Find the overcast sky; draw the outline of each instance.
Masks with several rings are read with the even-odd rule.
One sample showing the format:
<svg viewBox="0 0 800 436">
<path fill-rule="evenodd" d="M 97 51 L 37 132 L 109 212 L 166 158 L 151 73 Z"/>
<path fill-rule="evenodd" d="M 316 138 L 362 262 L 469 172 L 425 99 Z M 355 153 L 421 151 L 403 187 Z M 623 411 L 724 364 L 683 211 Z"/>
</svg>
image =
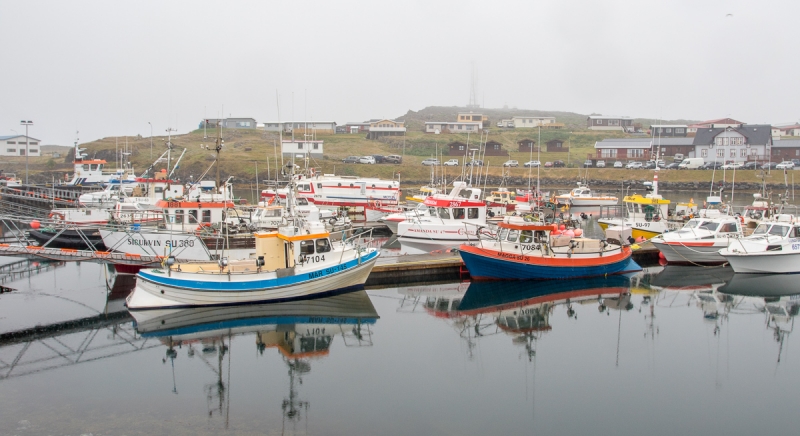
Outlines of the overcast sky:
<svg viewBox="0 0 800 436">
<path fill-rule="evenodd" d="M 463 106 L 469 103 L 472 71 L 474 64 L 477 103 L 488 108 L 509 107 L 660 119 L 709 119 L 729 116 L 752 124 L 798 121 L 798 20 L 800 1 L 620 1 L 496 1 L 215 1 L 0 1 L 0 44 L 4 58 L 1 77 L 0 135 L 25 132 L 20 120 L 33 120 L 30 135 L 48 144 L 71 145 L 77 129 L 81 142 L 108 136 L 143 135 L 162 135 L 169 126 L 183 133 L 194 129 L 204 117 L 229 116 L 255 118 L 258 122 L 297 119 L 344 122 L 397 116 L 429 106 Z"/>
</svg>

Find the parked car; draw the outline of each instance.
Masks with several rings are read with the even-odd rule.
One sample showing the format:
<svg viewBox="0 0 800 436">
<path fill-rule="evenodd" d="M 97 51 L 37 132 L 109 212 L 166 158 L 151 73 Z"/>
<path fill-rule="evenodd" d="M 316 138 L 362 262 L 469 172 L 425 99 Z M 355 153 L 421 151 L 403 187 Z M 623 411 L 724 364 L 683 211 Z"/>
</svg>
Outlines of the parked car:
<svg viewBox="0 0 800 436">
<path fill-rule="evenodd" d="M 566 163 L 562 160 L 557 160 L 553 162 L 553 167 L 566 167 Z"/>
<path fill-rule="evenodd" d="M 553 167 L 553 163 L 551 162 L 545 162 L 544 167 L 547 168 L 551 168 Z"/>
<path fill-rule="evenodd" d="M 741 169 L 743 165 L 741 164 L 743 163 L 736 162 L 732 163 L 726 164 L 721 167 L 721 169 L 730 170 L 737 169 Z"/>
<path fill-rule="evenodd" d="M 790 169 L 794 168 L 794 163 L 791 161 L 783 161 L 775 166 L 776 169 Z"/>
<path fill-rule="evenodd" d="M 510 128 L 514 128 L 515 127 L 513 122 L 507 122 L 506 127 Z"/>
<path fill-rule="evenodd" d="M 386 160 L 385 156 L 381 155 L 373 155 L 372 157 L 374 158 L 375 162 L 376 163 L 381 164 L 379 163 L 384 163 Z"/>
<path fill-rule="evenodd" d="M 750 170 L 759 169 L 760 167 L 759 163 L 755 161 L 748 161 L 742 165 L 742 169 Z"/>
<path fill-rule="evenodd" d="M 384 159 L 386 163 L 391 163 L 398 164 L 402 163 L 402 156 L 396 155 L 389 155 L 384 157 Z"/>
<path fill-rule="evenodd" d="M 760 169 L 776 169 L 778 163 L 774 162 L 769 162 L 761 165 Z"/>
<path fill-rule="evenodd" d="M 359 163 L 360 157 L 358 156 L 349 156 L 341 160 L 344 163 Z"/>
<path fill-rule="evenodd" d="M 503 167 L 518 167 L 519 165 L 517 160 L 507 160 L 503 165 Z"/>
<path fill-rule="evenodd" d="M 631 161 L 633 162 L 629 162 L 625 167 L 627 169 L 641 169 L 643 166 L 641 162 L 637 161 Z"/>
<path fill-rule="evenodd" d="M 596 167 L 599 168 L 605 168 L 606 165 L 604 160 L 598 160 L 596 164 Z"/>
<path fill-rule="evenodd" d="M 481 160 L 477 160 L 478 159 L 465 163 L 465 166 L 473 166 L 471 165 L 477 166 L 481 166 L 483 165 L 483 161 Z"/>
<path fill-rule="evenodd" d="M 458 166 L 459 164 L 459 163 L 458 159 L 451 159 L 443 163 L 444 166 Z"/>
<path fill-rule="evenodd" d="M 585 168 L 594 166 L 592 160 L 588 160 L 588 159 L 583 163 L 583 167 Z"/>
<path fill-rule="evenodd" d="M 361 158 L 360 156 L 358 163 L 365 164 L 375 164 L 376 162 L 375 158 L 372 156 L 362 156 Z"/>
<path fill-rule="evenodd" d="M 533 161 L 529 161 L 523 164 L 523 167 L 540 167 L 541 163 L 537 160 L 531 160 Z"/>
<path fill-rule="evenodd" d="M 680 164 L 679 162 L 674 162 L 665 166 L 664 169 L 678 169 Z"/>
<path fill-rule="evenodd" d="M 795 167 L 800 167 L 800 159 L 791 159 Z"/>
<path fill-rule="evenodd" d="M 655 169 L 656 167 L 656 162 L 654 161 L 647 161 L 640 167 L 643 169 Z"/>
<path fill-rule="evenodd" d="M 613 165 L 613 168 L 623 168 L 624 166 L 623 162 L 621 161 L 615 161 Z"/>
<path fill-rule="evenodd" d="M 502 122 L 497 122 L 496 125 L 499 129 L 500 128 L 504 127 Z"/>
<path fill-rule="evenodd" d="M 440 161 L 438 159 L 432 158 L 428 158 L 422 161 L 422 165 L 429 166 L 436 166 L 440 165 Z"/>
<path fill-rule="evenodd" d="M 720 169 L 724 165 L 720 162 L 712 161 L 705 163 L 698 168 L 698 169 L 705 170 L 716 169 Z"/>
<path fill-rule="evenodd" d="M 664 160 L 658 160 L 657 159 L 656 164 L 659 168 L 665 168 L 666 164 Z"/>
</svg>

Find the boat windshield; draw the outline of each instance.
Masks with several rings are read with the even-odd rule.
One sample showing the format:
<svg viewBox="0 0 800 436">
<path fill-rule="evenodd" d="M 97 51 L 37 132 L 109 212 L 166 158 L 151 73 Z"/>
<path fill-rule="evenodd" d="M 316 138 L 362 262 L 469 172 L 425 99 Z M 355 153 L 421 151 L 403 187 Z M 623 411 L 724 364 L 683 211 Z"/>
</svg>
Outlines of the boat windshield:
<svg viewBox="0 0 800 436">
<path fill-rule="evenodd" d="M 510 242 L 516 242 L 519 235 L 519 231 L 517 230 L 510 230 L 507 237 L 507 241 Z"/>
<path fill-rule="evenodd" d="M 508 235 L 509 231 L 508 229 L 504 228 L 500 228 L 499 232 L 498 233 L 498 240 L 503 241 L 501 240 L 505 240 Z"/>
<path fill-rule="evenodd" d="M 705 229 L 711 231 L 716 231 L 719 226 L 719 223 L 709 221 L 704 223 L 699 226 L 700 229 Z"/>
<path fill-rule="evenodd" d="M 770 228 L 769 233 L 771 235 L 776 235 L 784 237 L 788 234 L 790 228 L 789 226 L 779 225 L 774 225 Z"/>
<path fill-rule="evenodd" d="M 694 219 L 690 219 L 683 227 L 689 229 L 698 227 L 702 221 L 703 220 Z"/>
<path fill-rule="evenodd" d="M 763 224 L 759 224 L 753 232 L 752 235 L 762 235 L 767 234 L 767 232 L 769 227 L 767 224 L 761 223 Z"/>
</svg>

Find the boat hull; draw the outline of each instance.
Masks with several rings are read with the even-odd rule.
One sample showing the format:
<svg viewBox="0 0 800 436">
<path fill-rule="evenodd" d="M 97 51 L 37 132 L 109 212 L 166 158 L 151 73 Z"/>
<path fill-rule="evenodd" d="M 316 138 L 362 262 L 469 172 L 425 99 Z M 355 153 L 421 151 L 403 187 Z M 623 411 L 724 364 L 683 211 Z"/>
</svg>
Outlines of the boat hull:
<svg viewBox="0 0 800 436">
<path fill-rule="evenodd" d="M 72 230 L 65 230 L 56 237 L 57 232 L 53 233 L 40 231 L 32 229 L 29 232 L 29 236 L 41 245 L 47 244 L 47 247 L 54 248 L 67 248 L 84 250 L 89 249 L 103 251 L 106 249 L 101 236 L 96 229 Z M 89 244 L 93 245 L 90 248 Z"/>
<path fill-rule="evenodd" d="M 378 257 L 378 252 L 374 251 L 363 256 L 340 264 L 320 266 L 316 269 L 309 269 L 284 277 L 278 277 L 273 273 L 257 273 L 242 275 L 185 273 L 173 272 L 169 275 L 160 270 L 141 270 L 137 276 L 137 286 L 127 300 L 128 310 L 137 310 L 246 304 L 253 303 L 290 301 L 340 293 L 362 288 Z"/>
<path fill-rule="evenodd" d="M 632 260 L 630 248 L 625 247 L 617 254 L 593 257 L 560 257 L 528 256 L 517 255 L 512 252 L 505 253 L 468 245 L 462 245 L 459 252 L 472 278 L 476 280 L 528 280 L 569 279 L 600 276 L 640 271 L 641 267 Z M 521 256 L 525 260 L 518 260 Z"/>
<path fill-rule="evenodd" d="M 729 264 L 735 273 L 740 274 L 796 274 L 800 273 L 800 249 L 797 251 L 785 251 L 742 253 L 729 252 L 724 249 L 719 252 Z"/>
<path fill-rule="evenodd" d="M 719 250 L 725 248 L 728 244 L 727 240 L 705 243 L 701 241 L 697 241 L 675 242 L 677 241 L 666 242 L 660 238 L 653 238 L 651 241 L 656 248 L 661 252 L 668 263 L 685 263 L 708 264 L 721 264 L 726 262 L 725 258 L 719 254 Z"/>
</svg>

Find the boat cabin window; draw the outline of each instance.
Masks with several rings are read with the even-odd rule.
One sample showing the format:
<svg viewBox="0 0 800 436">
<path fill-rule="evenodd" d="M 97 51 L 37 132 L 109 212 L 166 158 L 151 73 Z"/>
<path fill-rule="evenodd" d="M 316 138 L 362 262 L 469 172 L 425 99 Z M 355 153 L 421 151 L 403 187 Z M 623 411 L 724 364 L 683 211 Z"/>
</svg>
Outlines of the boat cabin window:
<svg viewBox="0 0 800 436">
<path fill-rule="evenodd" d="M 699 226 L 700 229 L 705 229 L 711 231 L 715 231 L 719 227 L 719 223 L 711 222 L 706 222 Z"/>
<path fill-rule="evenodd" d="M 531 230 L 523 230 L 521 234 L 520 242 L 523 243 L 529 243 L 533 242 L 533 235 Z"/>
<path fill-rule="evenodd" d="M 96 171 L 97 169 L 97 165 L 95 164 L 93 164 L 90 166 L 91 170 L 92 171 Z"/>
<path fill-rule="evenodd" d="M 184 219 L 184 210 L 180 209 L 176 209 L 174 212 L 174 221 L 172 216 L 170 216 L 172 222 L 178 224 L 179 224 L 183 223 Z"/>
<path fill-rule="evenodd" d="M 545 231 L 535 231 L 534 236 L 534 242 L 539 243 L 545 242 L 547 236 Z"/>
<path fill-rule="evenodd" d="M 161 186 L 155 186 L 154 188 L 154 192 L 157 193 L 162 193 L 164 192 L 164 188 Z"/>
<path fill-rule="evenodd" d="M 508 234 L 509 230 L 505 228 L 500 228 L 498 234 L 498 240 L 501 240 L 499 241 L 505 240 Z"/>
<path fill-rule="evenodd" d="M 202 211 L 202 222 L 205 223 L 210 223 L 211 221 L 211 210 L 206 209 Z"/>
<path fill-rule="evenodd" d="M 777 235 L 785 237 L 787 235 L 790 228 L 788 226 L 778 225 L 773 225 L 771 229 L 770 227 L 769 234 L 772 235 Z"/>
<path fill-rule="evenodd" d="M 428 212 L 430 216 L 434 217 L 438 216 L 435 207 L 429 207 L 429 208 Z"/>
<path fill-rule="evenodd" d="M 310 240 L 303 240 L 301 241 L 300 242 L 300 253 L 305 255 L 314 254 L 314 241 Z"/>
<path fill-rule="evenodd" d="M 720 229 L 719 230 L 720 233 L 728 233 L 737 232 L 737 227 L 736 223 L 730 222 L 728 223 L 723 223 Z"/>
<path fill-rule="evenodd" d="M 191 224 L 195 224 L 199 223 L 198 218 L 198 211 L 196 210 L 189 210 L 189 216 L 188 223 Z"/>
<path fill-rule="evenodd" d="M 508 232 L 507 241 L 510 242 L 516 242 L 518 237 L 519 237 L 519 231 L 517 230 L 511 230 Z"/>
<path fill-rule="evenodd" d="M 90 166 L 89 164 L 85 164 L 82 166 L 84 171 L 89 171 Z"/>
<path fill-rule="evenodd" d="M 331 248 L 329 240 L 325 238 L 326 239 L 318 239 L 315 241 L 316 249 L 316 253 L 323 253 L 330 252 Z"/>
<path fill-rule="evenodd" d="M 302 197 L 299 197 L 295 199 L 298 206 L 304 206 L 308 205 L 308 202 L 306 198 Z"/>
<path fill-rule="evenodd" d="M 479 209 L 477 208 L 468 208 L 468 218 L 471 219 L 478 219 L 479 217 Z"/>
<path fill-rule="evenodd" d="M 683 226 L 686 228 L 695 228 L 703 221 L 695 219 L 691 219 Z"/>
<path fill-rule="evenodd" d="M 450 219 L 450 213 L 449 209 L 445 208 L 438 208 L 439 212 L 439 217 L 442 219 Z"/>
<path fill-rule="evenodd" d="M 456 219 L 464 219 L 465 217 L 465 213 L 464 208 L 454 208 L 453 211 L 453 218 Z"/>
</svg>

